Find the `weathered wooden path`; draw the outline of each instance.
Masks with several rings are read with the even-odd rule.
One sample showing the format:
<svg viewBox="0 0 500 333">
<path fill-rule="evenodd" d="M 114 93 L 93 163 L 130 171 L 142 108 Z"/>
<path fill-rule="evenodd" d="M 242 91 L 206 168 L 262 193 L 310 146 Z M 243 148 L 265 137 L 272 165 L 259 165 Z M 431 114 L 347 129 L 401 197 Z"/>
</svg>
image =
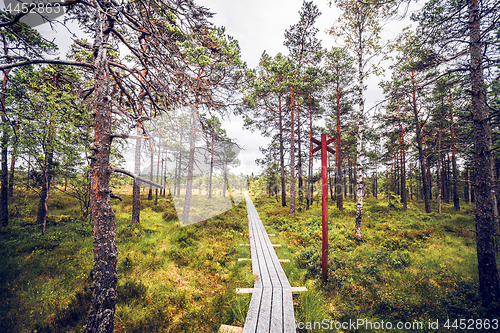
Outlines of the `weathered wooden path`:
<svg viewBox="0 0 500 333">
<path fill-rule="evenodd" d="M 245 192 L 249 224 L 250 249 L 251 251 L 252 269 L 255 279 L 253 292 L 243 331 L 245 333 L 281 333 L 296 332 L 292 294 L 292 288 L 283 270 L 260 218 L 249 196 Z"/>
</svg>

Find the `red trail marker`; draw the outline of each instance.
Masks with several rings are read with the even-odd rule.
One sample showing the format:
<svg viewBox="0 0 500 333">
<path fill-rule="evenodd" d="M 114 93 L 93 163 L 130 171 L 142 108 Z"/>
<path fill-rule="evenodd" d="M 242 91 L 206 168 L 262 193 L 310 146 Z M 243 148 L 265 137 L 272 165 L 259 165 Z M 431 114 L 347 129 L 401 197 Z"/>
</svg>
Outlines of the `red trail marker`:
<svg viewBox="0 0 500 333">
<path fill-rule="evenodd" d="M 328 193 L 327 170 L 327 151 L 335 155 L 335 150 L 327 146 L 336 140 L 336 138 L 326 139 L 326 134 L 321 134 L 321 141 L 311 138 L 311 142 L 319 145 L 313 149 L 312 153 L 321 150 L 321 159 L 322 181 L 322 273 L 323 283 L 327 283 L 328 269 Z"/>
</svg>

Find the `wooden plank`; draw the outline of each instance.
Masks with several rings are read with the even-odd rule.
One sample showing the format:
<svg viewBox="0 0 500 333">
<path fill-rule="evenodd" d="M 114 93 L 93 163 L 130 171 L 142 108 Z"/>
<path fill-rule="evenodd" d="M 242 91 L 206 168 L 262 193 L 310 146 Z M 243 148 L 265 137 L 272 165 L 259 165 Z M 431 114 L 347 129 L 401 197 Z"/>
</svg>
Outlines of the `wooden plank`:
<svg viewBox="0 0 500 333">
<path fill-rule="evenodd" d="M 254 289 L 255 288 L 236 288 L 236 293 L 243 294 L 253 293 Z"/>
<path fill-rule="evenodd" d="M 270 327 L 270 332 L 283 332 L 283 325 L 284 327 L 283 318 L 283 290 L 280 286 L 280 288 L 272 288 L 272 317 Z"/>
<path fill-rule="evenodd" d="M 296 332 L 295 323 L 293 300 L 291 289 L 285 288 L 283 290 L 283 320 L 284 324 L 283 331 L 285 333 L 294 333 Z"/>
<path fill-rule="evenodd" d="M 243 333 L 255 333 L 257 329 L 257 325 L 258 321 L 262 295 L 262 290 L 264 290 L 260 288 L 256 288 L 253 292 L 246 318 L 244 326 Z"/>
<path fill-rule="evenodd" d="M 246 192 L 247 211 L 249 222 L 249 228 L 250 246 L 252 265 L 252 270 L 257 279 L 254 283 L 254 288 L 238 288 L 239 292 L 252 292 L 252 297 L 247 315 L 243 332 L 245 333 L 268 332 L 276 333 L 295 332 L 295 323 L 292 293 L 292 289 L 280 263 L 285 260 L 280 261 L 277 256 L 269 237 L 255 207 Z"/>
<path fill-rule="evenodd" d="M 221 325 L 221 326 L 219 329 L 218 333 L 241 333 L 243 332 L 243 328 L 234 326 L 225 325 Z"/>
<path fill-rule="evenodd" d="M 308 290 L 307 289 L 306 287 L 291 287 L 291 292 L 294 293 L 304 292 Z"/>
<path fill-rule="evenodd" d="M 275 332 L 270 330 L 270 327 L 272 315 L 271 309 L 272 307 L 272 298 L 273 292 L 272 288 L 262 288 L 262 293 L 261 304 L 258 316 L 258 321 L 257 325 L 256 332 Z"/>
</svg>

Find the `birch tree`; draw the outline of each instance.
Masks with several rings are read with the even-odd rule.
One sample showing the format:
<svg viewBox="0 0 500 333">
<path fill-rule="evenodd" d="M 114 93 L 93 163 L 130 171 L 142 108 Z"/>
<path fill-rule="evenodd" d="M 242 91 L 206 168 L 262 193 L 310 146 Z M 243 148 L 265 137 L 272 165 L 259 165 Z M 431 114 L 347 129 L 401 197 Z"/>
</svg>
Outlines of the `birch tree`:
<svg viewBox="0 0 500 333">
<path fill-rule="evenodd" d="M 358 129 L 356 137 L 357 142 L 356 147 L 356 192 L 357 200 L 355 224 L 355 234 L 358 239 L 362 238 L 361 231 L 361 224 L 363 212 L 363 202 L 364 186 L 363 179 L 364 175 L 363 164 L 363 135 L 365 127 L 365 122 L 364 81 L 373 70 L 374 68 L 370 66 L 374 57 L 378 55 L 381 51 L 380 40 L 381 27 L 378 21 L 389 14 L 389 7 L 384 4 L 372 3 L 369 1 L 362 2 L 355 0 L 335 0 L 329 3 L 333 3 L 342 11 L 342 15 L 338 18 L 338 25 L 331 28 L 330 33 L 342 39 L 348 49 L 350 49 L 355 55 L 357 66 L 358 101 L 359 105 L 358 114 Z"/>
</svg>

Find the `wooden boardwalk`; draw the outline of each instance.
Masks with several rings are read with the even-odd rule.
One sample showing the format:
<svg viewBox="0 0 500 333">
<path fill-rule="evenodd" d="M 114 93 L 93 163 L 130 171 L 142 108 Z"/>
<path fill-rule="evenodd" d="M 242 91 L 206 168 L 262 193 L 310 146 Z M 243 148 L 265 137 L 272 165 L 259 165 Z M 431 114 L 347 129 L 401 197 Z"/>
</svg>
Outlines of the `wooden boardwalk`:
<svg viewBox="0 0 500 333">
<path fill-rule="evenodd" d="M 283 270 L 260 218 L 249 196 L 245 192 L 249 224 L 250 249 L 251 251 L 252 269 L 255 279 L 253 292 L 243 331 L 243 333 L 281 333 L 296 332 L 292 294 L 292 288 Z"/>
</svg>

